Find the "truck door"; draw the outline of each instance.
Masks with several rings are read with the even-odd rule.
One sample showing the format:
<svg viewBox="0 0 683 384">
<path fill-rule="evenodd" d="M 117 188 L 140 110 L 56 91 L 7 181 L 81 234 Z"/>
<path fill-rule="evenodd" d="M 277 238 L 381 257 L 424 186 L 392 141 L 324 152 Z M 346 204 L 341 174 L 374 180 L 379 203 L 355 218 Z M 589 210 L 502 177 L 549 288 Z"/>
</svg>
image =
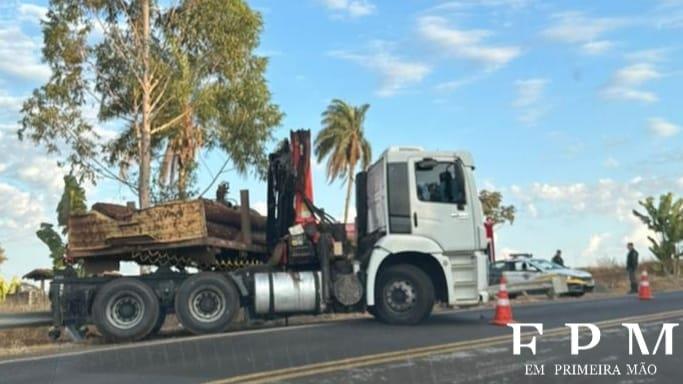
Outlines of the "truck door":
<svg viewBox="0 0 683 384">
<path fill-rule="evenodd" d="M 410 184 L 412 190 L 410 194 L 412 211 L 411 220 L 413 234 L 430 238 L 440 244 L 445 253 L 452 254 L 463 252 L 470 252 L 478 248 L 476 238 L 475 227 L 472 215 L 472 200 L 478 196 L 469 196 L 462 164 L 455 158 L 442 157 L 436 158 L 427 158 L 417 157 L 411 159 L 409 163 Z"/>
</svg>

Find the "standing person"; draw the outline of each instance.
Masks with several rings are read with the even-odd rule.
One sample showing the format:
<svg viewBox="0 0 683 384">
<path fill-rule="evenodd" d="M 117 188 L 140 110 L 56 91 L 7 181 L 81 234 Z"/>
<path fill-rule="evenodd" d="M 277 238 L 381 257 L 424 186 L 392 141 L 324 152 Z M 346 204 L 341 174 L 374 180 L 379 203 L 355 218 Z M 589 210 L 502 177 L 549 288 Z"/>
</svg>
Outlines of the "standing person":
<svg viewBox="0 0 683 384">
<path fill-rule="evenodd" d="M 638 283 L 636 273 L 638 266 L 638 252 L 634 248 L 632 241 L 627 244 L 627 250 L 628 248 L 626 267 L 628 274 L 630 282 L 630 293 L 637 293 L 638 289 Z"/>
<path fill-rule="evenodd" d="M 561 255 L 562 251 L 558 249 L 552 259 L 552 262 L 559 265 L 564 266 L 564 262 L 562 257 Z"/>
</svg>

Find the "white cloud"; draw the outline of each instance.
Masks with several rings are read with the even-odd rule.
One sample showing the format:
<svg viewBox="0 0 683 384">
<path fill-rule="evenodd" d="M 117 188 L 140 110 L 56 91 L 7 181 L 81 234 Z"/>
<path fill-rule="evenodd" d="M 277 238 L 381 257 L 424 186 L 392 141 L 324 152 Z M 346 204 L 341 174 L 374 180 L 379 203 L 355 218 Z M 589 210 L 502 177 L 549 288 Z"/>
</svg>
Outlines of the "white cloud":
<svg viewBox="0 0 683 384">
<path fill-rule="evenodd" d="M 540 104 L 539 102 L 549 81 L 546 79 L 536 78 L 515 81 L 515 85 L 517 90 L 517 97 L 513 104 L 513 106 L 520 110 L 519 120 L 526 124 L 533 125 L 544 115 L 547 110 L 546 106 Z"/>
<path fill-rule="evenodd" d="M 602 93 L 603 97 L 614 100 L 620 99 L 621 100 L 633 101 L 637 101 L 645 103 L 653 103 L 659 100 L 658 96 L 654 93 L 650 91 L 646 91 L 634 89 L 615 87 L 610 87 L 604 89 Z"/>
<path fill-rule="evenodd" d="M 651 244 L 647 237 L 657 238 L 657 236 L 654 232 L 650 230 L 639 220 L 633 216 L 630 216 L 628 220 L 630 228 L 629 232 L 622 237 L 620 246 L 624 249 L 626 244 L 629 242 L 633 242 L 635 247 L 642 250 L 648 248 Z"/>
<path fill-rule="evenodd" d="M 522 205 L 534 204 L 540 217 L 551 217 L 574 216 L 588 214 L 602 216 L 624 223 L 628 221 L 632 215 L 632 210 L 638 206 L 638 202 L 647 196 L 658 195 L 663 191 L 669 190 L 680 193 L 681 189 L 677 179 L 673 178 L 652 177 L 644 178 L 639 176 L 627 181 L 618 181 L 611 179 L 601 179 L 591 183 L 580 182 L 576 183 L 561 183 L 557 184 L 536 182 L 524 187 L 514 185 L 509 188 L 511 196 L 518 200 Z"/>
<path fill-rule="evenodd" d="M 670 137 L 677 135 L 682 128 L 678 125 L 668 121 L 662 118 L 650 118 L 648 122 L 648 129 L 654 136 L 663 138 Z"/>
<path fill-rule="evenodd" d="M 613 18 L 595 18 L 587 16 L 580 12 L 565 12 L 553 15 L 554 24 L 542 31 L 542 35 L 547 38 L 558 42 L 579 44 L 580 43 L 587 43 L 598 40 L 604 34 L 627 24 L 625 20 Z"/>
<path fill-rule="evenodd" d="M 620 164 L 616 159 L 610 156 L 606 159 L 605 160 L 603 164 L 606 168 L 618 168 Z"/>
<path fill-rule="evenodd" d="M 324 5 L 330 10 L 334 12 L 336 16 L 345 15 L 354 18 L 365 16 L 372 14 L 376 9 L 375 5 L 365 0 L 323 0 Z"/>
<path fill-rule="evenodd" d="M 18 231 L 24 231 L 35 230 L 41 221 L 44 221 L 44 215 L 41 202 L 36 199 L 30 192 L 23 191 L 16 187 L 0 181 L 0 233 L 9 234 Z"/>
<path fill-rule="evenodd" d="M 643 63 L 639 64 L 636 64 L 625 67 L 617 71 L 615 75 L 615 81 L 621 84 L 637 86 L 649 81 L 663 77 L 651 64 Z"/>
<path fill-rule="evenodd" d="M 18 178 L 28 184 L 42 189 L 55 195 L 60 193 L 63 187 L 63 179 L 64 171 L 59 167 L 54 159 L 43 156 L 32 157 L 26 161 L 15 165 Z"/>
<path fill-rule="evenodd" d="M 683 28 L 683 3 L 679 0 L 660 0 L 655 8 L 655 11 L 651 21 L 654 27 L 658 29 L 678 29 Z"/>
<path fill-rule="evenodd" d="M 428 11 L 441 11 L 460 10 L 469 9 L 477 7 L 486 7 L 491 8 L 508 7 L 514 9 L 519 9 L 524 8 L 532 4 L 535 0 L 461 0 L 457 1 L 448 1 L 430 8 Z"/>
<path fill-rule="evenodd" d="M 10 26 L 4 27 L 0 25 L 0 58 L 0 75 L 4 74 L 34 81 L 40 81 L 48 78 L 50 74 L 50 70 L 48 66 L 40 62 L 41 45 L 22 32 L 17 26 Z"/>
<path fill-rule="evenodd" d="M 260 214 L 264 216 L 268 215 L 267 214 L 267 203 L 262 201 L 257 201 L 259 202 L 252 203 L 249 207 L 255 210 Z"/>
<path fill-rule="evenodd" d="M 603 245 L 604 241 L 612 235 L 609 233 L 601 233 L 599 234 L 593 234 L 590 238 L 587 246 L 582 252 L 582 256 L 587 257 L 591 257 L 602 256 L 600 251 Z"/>
<path fill-rule="evenodd" d="M 19 20 L 33 22 L 37 23 L 40 21 L 45 19 L 48 9 L 45 7 L 34 4 L 28 3 L 23 3 L 18 7 L 19 15 Z"/>
<path fill-rule="evenodd" d="M 391 52 L 386 43 L 382 42 L 374 42 L 372 52 L 364 53 L 358 53 L 346 51 L 333 51 L 329 53 L 331 56 L 354 62 L 373 71 L 379 75 L 380 79 L 380 84 L 377 94 L 384 97 L 392 96 L 412 85 L 419 84 L 430 71 L 430 67 L 423 63 L 405 60 L 396 56 Z"/>
<path fill-rule="evenodd" d="M 658 96 L 653 92 L 641 88 L 647 83 L 658 79 L 664 76 L 650 63 L 636 63 L 620 69 L 616 71 L 611 80 L 602 90 L 601 93 L 604 98 L 616 100 L 621 100 L 638 101 L 646 103 L 652 103 L 658 101 Z"/>
<path fill-rule="evenodd" d="M 514 106 L 519 107 L 526 107 L 535 104 L 541 96 L 548 82 L 548 79 L 534 78 L 532 79 L 519 80 L 515 82 L 517 90 L 517 98 L 514 103 Z"/>
<path fill-rule="evenodd" d="M 630 61 L 639 62 L 647 62 L 652 63 L 659 62 L 667 60 L 668 56 L 672 49 L 669 48 L 658 48 L 654 49 L 649 49 L 636 51 L 625 54 L 625 58 Z"/>
<path fill-rule="evenodd" d="M 670 191 L 680 195 L 683 191 L 683 178 L 679 176 L 675 177 L 664 177 L 646 176 L 625 180 L 603 179 L 590 182 L 566 183 L 547 183 L 539 182 L 521 186 L 500 187 L 508 202 L 521 208 L 519 220 L 510 228 L 518 238 L 510 242 L 502 242 L 498 236 L 499 250 L 508 247 L 519 247 L 531 251 L 544 248 L 559 247 L 566 251 L 570 262 L 579 265 L 589 265 L 604 260 L 613 260 L 621 263 L 625 254 L 625 243 L 633 241 L 645 259 L 649 257 L 647 236 L 653 234 L 632 213 L 632 209 L 639 209 L 638 201 L 642 201 L 648 196 L 657 196 L 664 191 Z M 539 242 L 532 237 L 526 237 L 525 233 L 538 233 L 540 230 L 548 239 Z"/>
<path fill-rule="evenodd" d="M 496 69 L 505 65 L 521 54 L 521 50 L 518 46 L 504 45 L 491 45 L 484 42 L 494 34 L 487 30 L 463 30 L 450 27 L 446 19 L 438 16 L 423 16 L 418 18 L 418 33 L 426 40 L 436 46 L 446 54 L 453 57 L 485 65 L 488 70 Z"/>
<path fill-rule="evenodd" d="M 23 97 L 18 97 L 7 95 L 4 91 L 0 89 L 0 116 L 3 112 L 7 113 L 14 114 L 20 111 L 23 101 Z"/>
<path fill-rule="evenodd" d="M 57 159 L 47 155 L 39 148 L 29 141 L 19 141 L 15 133 L 19 126 L 15 125 L 6 125 L 1 127 L 5 134 L 0 142 L 0 163 L 6 165 L 2 175 L 18 186 L 29 191 L 36 191 L 36 194 L 42 198 L 57 199 L 61 192 L 63 185 L 64 170 L 57 165 Z"/>
<path fill-rule="evenodd" d="M 598 55 L 604 53 L 612 48 L 615 44 L 610 41 L 604 40 L 600 40 L 598 41 L 592 41 L 585 43 L 581 46 L 581 50 L 584 54 L 591 55 Z"/>
<path fill-rule="evenodd" d="M 455 80 L 450 81 L 446 81 L 438 84 L 434 87 L 435 90 L 440 91 L 444 91 L 448 92 L 453 91 L 478 80 L 483 77 L 480 73 L 479 75 L 475 75 Z"/>
</svg>

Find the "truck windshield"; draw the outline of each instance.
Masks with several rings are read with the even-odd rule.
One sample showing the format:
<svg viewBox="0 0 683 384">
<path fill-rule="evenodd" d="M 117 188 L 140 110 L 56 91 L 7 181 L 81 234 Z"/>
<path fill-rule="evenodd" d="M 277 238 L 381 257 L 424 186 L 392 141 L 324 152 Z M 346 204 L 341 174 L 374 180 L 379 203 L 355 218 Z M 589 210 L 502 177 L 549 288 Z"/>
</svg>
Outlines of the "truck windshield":
<svg viewBox="0 0 683 384">
<path fill-rule="evenodd" d="M 464 176 L 458 163 L 452 162 L 436 162 L 427 167 L 422 167 L 416 163 L 415 172 L 418 200 L 425 201 L 447 203 L 456 203 L 461 204 L 466 201 L 464 183 Z"/>
</svg>

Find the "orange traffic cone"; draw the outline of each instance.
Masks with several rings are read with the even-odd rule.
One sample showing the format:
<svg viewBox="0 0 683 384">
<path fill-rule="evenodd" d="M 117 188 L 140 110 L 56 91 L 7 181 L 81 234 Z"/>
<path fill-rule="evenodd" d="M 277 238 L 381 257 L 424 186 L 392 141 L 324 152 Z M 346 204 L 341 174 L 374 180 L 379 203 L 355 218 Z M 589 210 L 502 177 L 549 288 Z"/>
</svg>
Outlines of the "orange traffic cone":
<svg viewBox="0 0 683 384">
<path fill-rule="evenodd" d="M 503 275 L 500 280 L 500 287 L 499 291 L 497 295 L 497 302 L 495 310 L 495 315 L 491 323 L 495 325 L 505 326 L 507 324 L 515 322 L 512 317 L 512 313 L 508 294 L 506 286 L 506 280 Z"/>
<path fill-rule="evenodd" d="M 640 300 L 649 300 L 653 298 L 650 287 L 648 276 L 648 274 L 646 270 L 644 270 L 641 275 L 641 277 L 639 287 L 639 292 L 638 296 Z"/>
</svg>

